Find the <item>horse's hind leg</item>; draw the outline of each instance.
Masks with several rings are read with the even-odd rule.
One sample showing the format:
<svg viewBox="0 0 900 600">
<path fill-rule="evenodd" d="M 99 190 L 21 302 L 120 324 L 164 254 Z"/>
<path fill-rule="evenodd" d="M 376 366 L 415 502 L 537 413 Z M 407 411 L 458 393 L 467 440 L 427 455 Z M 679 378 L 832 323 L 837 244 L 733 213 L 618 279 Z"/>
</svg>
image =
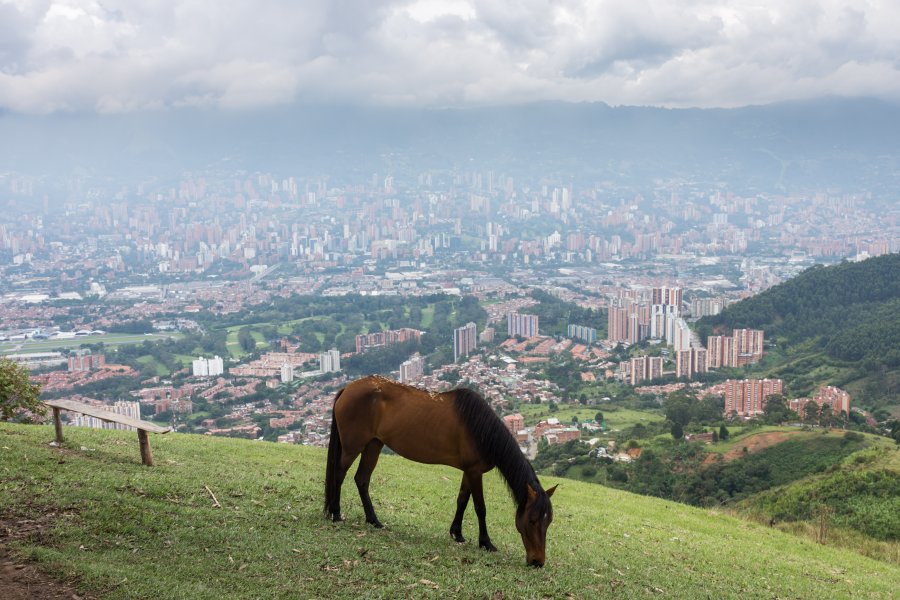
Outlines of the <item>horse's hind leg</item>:
<svg viewBox="0 0 900 600">
<path fill-rule="evenodd" d="M 384 443 L 377 439 L 373 439 L 368 443 L 363 451 L 357 471 L 354 478 L 356 483 L 366 516 L 366 522 L 371 524 L 378 529 L 383 527 L 375 513 L 369 493 L 369 487 L 371 476 L 377 464 Z"/>
<path fill-rule="evenodd" d="M 335 523 L 343 520 L 340 509 L 341 495 L 341 489 L 347 473 L 352 465 L 363 449 L 361 445 L 355 443 L 352 445 L 343 444 L 340 461 L 335 473 L 336 487 L 329 510 Z"/>
<path fill-rule="evenodd" d="M 463 474 L 459 494 L 457 500 L 457 509 L 454 518 L 450 527 L 450 534 L 457 543 L 464 543 L 465 539 L 462 534 L 462 524 L 464 513 L 467 507 L 471 493 L 467 479 L 467 475 Z"/>
</svg>

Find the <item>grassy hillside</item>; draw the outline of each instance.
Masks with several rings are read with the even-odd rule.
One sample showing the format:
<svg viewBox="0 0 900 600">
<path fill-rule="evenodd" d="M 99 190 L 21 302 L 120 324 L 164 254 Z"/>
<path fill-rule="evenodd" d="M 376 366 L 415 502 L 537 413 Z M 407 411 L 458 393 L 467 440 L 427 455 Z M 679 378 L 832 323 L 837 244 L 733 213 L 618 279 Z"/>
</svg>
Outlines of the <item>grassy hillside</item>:
<svg viewBox="0 0 900 600">
<path fill-rule="evenodd" d="M 830 384 L 853 389 L 854 402 L 873 408 L 900 405 L 900 347 L 896 343 L 900 332 L 900 254 L 890 254 L 855 263 L 845 262 L 828 267 L 813 267 L 794 278 L 755 296 L 730 306 L 719 315 L 704 318 L 697 323 L 702 339 L 714 332 L 729 332 L 733 329 L 746 327 L 766 330 L 766 340 L 776 342 L 777 348 L 768 349 L 769 357 L 754 371 L 763 371 L 784 378 L 792 394 L 809 394 L 817 385 Z"/>
<path fill-rule="evenodd" d="M 823 472 L 756 495 L 738 505 L 738 510 L 757 518 L 776 521 L 781 528 L 797 533 L 805 534 L 832 544 L 853 544 L 867 554 L 900 563 L 900 489 L 900 450 L 893 444 L 884 443 L 854 454 Z"/>
<path fill-rule="evenodd" d="M 489 523 L 498 554 L 484 553 L 475 544 L 455 545 L 447 533 L 458 486 L 459 473 L 445 467 L 418 465 L 393 456 L 383 456 L 372 482 L 373 500 L 386 529 L 377 532 L 366 526 L 352 481 L 345 486 L 345 523 L 331 524 L 321 517 L 324 452 L 319 449 L 174 434 L 153 437 L 157 468 L 140 466 L 134 433 L 67 429 L 69 443 L 62 449 L 51 448 L 52 428 L 0 424 L 0 519 L 13 529 L 25 518 L 46 525 L 14 543 L 20 551 L 58 573 L 80 577 L 83 586 L 110 598 L 168 598 L 443 597 L 484 598 L 709 597 L 713 598 L 836 597 L 889 598 L 900 586 L 900 567 L 816 544 L 718 513 L 567 480 L 554 495 L 555 519 L 548 536 L 548 564 L 541 571 L 525 567 L 523 549 L 513 524 L 513 506 L 498 476 L 486 478 Z M 470 541 L 477 536 L 471 511 L 463 527 Z M 215 493 L 223 507 L 214 509 L 206 485 Z"/>
</svg>

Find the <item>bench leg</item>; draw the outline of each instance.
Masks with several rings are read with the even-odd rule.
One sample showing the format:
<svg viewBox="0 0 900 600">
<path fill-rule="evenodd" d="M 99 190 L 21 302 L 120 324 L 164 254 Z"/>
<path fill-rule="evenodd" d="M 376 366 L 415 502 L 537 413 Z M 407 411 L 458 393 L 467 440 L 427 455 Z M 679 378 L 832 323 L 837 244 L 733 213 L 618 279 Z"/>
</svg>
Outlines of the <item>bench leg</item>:
<svg viewBox="0 0 900 600">
<path fill-rule="evenodd" d="M 56 407 L 52 407 L 54 421 L 56 440 L 57 444 L 62 444 L 64 440 L 63 438 L 61 418 L 60 415 L 60 409 Z"/>
<path fill-rule="evenodd" d="M 148 434 L 146 430 L 138 429 L 138 440 L 139 438 L 141 456 L 143 464 L 147 466 L 153 466 L 154 464 Z"/>
</svg>

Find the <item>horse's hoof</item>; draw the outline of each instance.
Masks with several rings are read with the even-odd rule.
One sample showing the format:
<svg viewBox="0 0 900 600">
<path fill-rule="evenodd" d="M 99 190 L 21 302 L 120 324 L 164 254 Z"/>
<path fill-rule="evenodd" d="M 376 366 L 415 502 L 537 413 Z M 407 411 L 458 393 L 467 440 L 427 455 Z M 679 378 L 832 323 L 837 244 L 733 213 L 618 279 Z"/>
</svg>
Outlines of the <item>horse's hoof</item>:
<svg viewBox="0 0 900 600">
<path fill-rule="evenodd" d="M 497 548 L 489 541 L 485 543 L 483 542 L 479 544 L 481 548 L 482 548 L 489 552 L 497 552 Z"/>
<path fill-rule="evenodd" d="M 379 529 L 383 528 L 384 526 L 383 525 L 380 521 L 376 520 L 374 521 L 369 521 L 369 522 L 374 528 Z"/>
<path fill-rule="evenodd" d="M 460 544 L 465 543 L 466 541 L 462 534 L 459 534 L 451 532 L 451 536 L 454 540 L 455 541 Z"/>
<path fill-rule="evenodd" d="M 334 515 L 333 518 L 333 522 L 341 522 L 344 520 L 341 515 Z"/>
</svg>

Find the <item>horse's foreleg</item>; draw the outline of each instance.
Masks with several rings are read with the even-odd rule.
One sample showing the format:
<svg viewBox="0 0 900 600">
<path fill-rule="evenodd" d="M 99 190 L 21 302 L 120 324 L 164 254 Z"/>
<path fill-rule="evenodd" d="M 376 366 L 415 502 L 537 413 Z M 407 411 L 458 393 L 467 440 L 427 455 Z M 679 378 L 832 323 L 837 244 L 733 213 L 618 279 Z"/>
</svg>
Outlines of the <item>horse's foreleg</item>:
<svg viewBox="0 0 900 600">
<path fill-rule="evenodd" d="M 369 494 L 369 485 L 372 473 L 377 465 L 381 450 L 384 444 L 379 439 L 372 439 L 368 444 L 363 451 L 357 471 L 354 478 L 356 483 L 363 506 L 366 517 L 366 522 L 371 524 L 378 529 L 383 527 L 376 515 Z"/>
<path fill-rule="evenodd" d="M 479 546 L 489 551 L 496 551 L 497 549 L 492 543 L 487 532 L 486 521 L 486 508 L 483 495 L 482 480 L 482 472 L 469 471 L 467 474 L 472 495 L 473 502 L 479 523 Z"/>
<path fill-rule="evenodd" d="M 467 480 L 467 476 L 463 473 L 459 494 L 457 500 L 457 509 L 452 523 L 450 529 L 450 534 L 457 543 L 464 543 L 465 539 L 462 534 L 462 523 L 464 514 L 471 495 L 471 491 Z"/>
</svg>

